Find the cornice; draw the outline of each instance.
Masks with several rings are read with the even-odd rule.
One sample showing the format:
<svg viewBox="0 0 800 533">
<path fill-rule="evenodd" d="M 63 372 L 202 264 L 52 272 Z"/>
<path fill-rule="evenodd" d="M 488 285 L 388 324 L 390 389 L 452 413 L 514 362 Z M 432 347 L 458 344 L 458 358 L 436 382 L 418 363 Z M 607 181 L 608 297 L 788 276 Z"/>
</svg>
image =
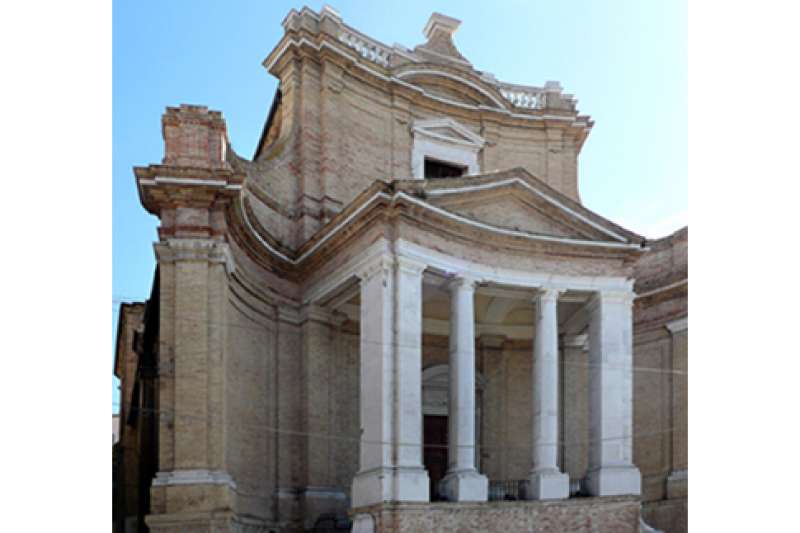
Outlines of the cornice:
<svg viewBox="0 0 800 533">
<path fill-rule="evenodd" d="M 576 129 L 582 135 L 588 134 L 592 124 L 589 118 L 585 116 L 579 117 L 576 111 L 551 108 L 536 108 L 515 106 L 504 97 L 499 89 L 494 87 L 490 89 L 478 82 L 469 80 L 470 75 L 466 73 L 450 73 L 444 65 L 421 63 L 413 63 L 414 70 L 408 71 L 408 64 L 393 67 L 372 62 L 359 55 L 339 41 L 324 33 L 314 34 L 293 32 L 286 34 L 276 47 L 264 61 L 263 66 L 274 75 L 279 77 L 279 72 L 274 70 L 288 51 L 300 51 L 304 46 L 318 54 L 326 50 L 343 59 L 354 68 L 368 74 L 376 80 L 416 93 L 434 102 L 479 113 L 486 112 L 524 121 L 542 122 L 555 125 L 559 123 L 567 127 Z M 458 81 L 476 90 L 491 100 L 495 106 L 467 104 L 429 93 L 423 88 L 402 79 L 403 76 L 410 76 L 409 72 L 445 77 Z M 540 90 L 531 86 L 530 90 Z M 503 99 L 498 99 L 497 94 Z"/>
<path fill-rule="evenodd" d="M 541 235 L 495 226 L 460 215 L 434 205 L 409 192 L 393 191 L 394 185 L 377 182 L 363 194 L 322 228 L 295 253 L 277 248 L 268 235 L 262 235 L 263 228 L 259 230 L 256 222 L 250 219 L 248 211 L 240 206 L 238 213 L 248 233 L 268 255 L 288 269 L 300 269 L 324 248 L 326 248 L 342 234 L 351 234 L 354 224 L 368 216 L 375 217 L 373 210 L 380 210 L 390 217 L 404 214 L 422 222 L 424 216 L 432 217 L 455 229 L 459 227 L 488 234 L 496 247 L 499 243 L 498 238 L 520 239 L 532 245 L 563 246 L 581 249 L 587 252 L 641 253 L 643 250 L 638 242 L 603 241 Z M 437 227 L 444 228 L 440 222 Z"/>
</svg>

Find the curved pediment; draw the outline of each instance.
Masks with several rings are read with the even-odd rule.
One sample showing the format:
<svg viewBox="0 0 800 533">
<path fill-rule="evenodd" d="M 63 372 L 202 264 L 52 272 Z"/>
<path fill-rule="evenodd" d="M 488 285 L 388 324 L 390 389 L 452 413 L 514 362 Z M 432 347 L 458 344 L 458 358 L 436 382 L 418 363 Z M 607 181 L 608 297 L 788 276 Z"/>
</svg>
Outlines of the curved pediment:
<svg viewBox="0 0 800 533">
<path fill-rule="evenodd" d="M 503 96 L 492 86 L 468 72 L 436 64 L 415 63 L 411 65 L 406 65 L 394 72 L 395 77 L 421 89 L 429 96 L 452 102 L 474 106 L 482 106 L 499 109 L 507 109 L 507 104 Z"/>
</svg>

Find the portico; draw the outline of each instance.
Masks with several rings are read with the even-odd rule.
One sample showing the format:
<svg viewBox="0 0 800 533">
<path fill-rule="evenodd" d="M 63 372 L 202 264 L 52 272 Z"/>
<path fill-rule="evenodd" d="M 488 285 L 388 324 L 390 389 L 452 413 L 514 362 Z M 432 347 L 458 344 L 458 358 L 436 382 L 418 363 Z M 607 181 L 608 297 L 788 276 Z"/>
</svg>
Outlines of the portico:
<svg viewBox="0 0 800 533">
<path fill-rule="evenodd" d="M 423 405 L 422 400 L 423 338 L 427 334 L 446 334 L 449 389 L 447 397 L 448 435 L 448 466 L 439 490 L 448 502 L 479 502 L 488 500 L 489 478 L 479 470 L 476 405 L 476 330 L 485 336 L 494 333 L 516 335 L 520 328 L 514 325 L 496 325 L 476 321 L 475 297 L 504 296 L 531 306 L 534 312 L 527 326 L 528 352 L 530 371 L 529 438 L 529 463 L 523 498 L 534 500 L 568 499 L 571 481 L 559 462 L 560 395 L 559 335 L 584 333 L 590 353 L 585 363 L 590 368 L 589 471 L 583 485 L 592 496 L 638 495 L 640 491 L 639 471 L 632 465 L 631 430 L 632 367 L 631 320 L 632 293 L 630 280 L 617 276 L 577 276 L 504 268 L 445 254 L 402 238 L 392 243 L 381 237 L 363 255 L 350 261 L 329 279 L 325 293 L 338 292 L 331 279 L 358 286 L 358 312 L 360 339 L 360 406 L 361 432 L 359 469 L 352 484 L 352 505 L 355 509 L 383 502 L 427 502 L 433 500 L 423 460 Z M 422 315 L 427 292 L 435 290 L 449 299 L 449 318 L 445 321 Z M 563 299 L 570 306 L 559 316 L 559 302 Z M 341 309 L 354 315 L 354 306 L 344 304 Z"/>
</svg>

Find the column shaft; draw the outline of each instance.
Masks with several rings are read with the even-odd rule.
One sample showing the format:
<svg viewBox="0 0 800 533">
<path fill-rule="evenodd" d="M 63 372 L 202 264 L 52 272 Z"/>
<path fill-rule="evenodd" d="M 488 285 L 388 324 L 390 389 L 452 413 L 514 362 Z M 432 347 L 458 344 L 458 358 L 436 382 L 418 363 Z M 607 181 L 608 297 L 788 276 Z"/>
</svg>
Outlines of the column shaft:
<svg viewBox="0 0 800 533">
<path fill-rule="evenodd" d="M 532 460 L 533 465 L 530 475 L 530 499 L 555 499 L 569 497 L 569 480 L 567 475 L 560 472 L 557 466 L 559 401 L 558 392 L 559 375 L 558 366 L 558 334 L 557 309 L 558 291 L 550 289 L 541 290 L 535 299 L 536 307 L 532 373 L 533 394 L 532 417 L 532 431 L 533 435 Z"/>
<path fill-rule="evenodd" d="M 486 501 L 488 497 L 488 479 L 477 472 L 475 465 L 475 386 L 474 281 L 460 277 L 451 283 L 451 303 L 449 349 L 449 442 L 448 473 L 442 481 L 443 494 L 451 501 Z"/>
</svg>

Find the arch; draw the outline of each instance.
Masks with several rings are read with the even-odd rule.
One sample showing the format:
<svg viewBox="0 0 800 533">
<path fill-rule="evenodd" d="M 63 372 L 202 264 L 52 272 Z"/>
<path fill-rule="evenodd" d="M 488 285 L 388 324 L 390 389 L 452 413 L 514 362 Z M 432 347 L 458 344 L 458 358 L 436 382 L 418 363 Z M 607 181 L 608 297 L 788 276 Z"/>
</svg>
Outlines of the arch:
<svg viewBox="0 0 800 533">
<path fill-rule="evenodd" d="M 423 415 L 428 415 L 447 416 L 449 411 L 449 364 L 435 364 L 424 369 L 422 373 L 422 403 Z M 477 369 L 475 373 L 476 379 L 476 394 L 482 393 L 486 385 L 486 379 Z M 476 411 L 480 410 L 479 402 L 476 402 Z"/>
</svg>

